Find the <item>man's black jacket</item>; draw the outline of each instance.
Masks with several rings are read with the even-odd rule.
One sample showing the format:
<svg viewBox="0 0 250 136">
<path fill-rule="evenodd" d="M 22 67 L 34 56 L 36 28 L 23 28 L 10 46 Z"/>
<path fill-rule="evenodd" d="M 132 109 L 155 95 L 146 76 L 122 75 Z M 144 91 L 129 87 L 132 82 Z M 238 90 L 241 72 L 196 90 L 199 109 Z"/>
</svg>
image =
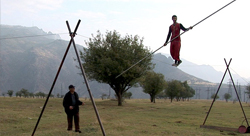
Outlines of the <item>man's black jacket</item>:
<svg viewBox="0 0 250 136">
<path fill-rule="evenodd" d="M 72 100 L 71 93 L 69 90 L 68 94 L 67 92 L 65 96 L 64 95 L 63 105 L 65 109 L 65 112 L 68 114 L 74 114 L 79 112 L 79 105 L 82 105 L 82 103 L 79 99 L 79 97 L 77 93 L 75 92 L 74 92 L 76 103 L 74 106 L 75 107 L 71 110 L 70 111 L 69 107 L 74 105 L 72 105 Z"/>
</svg>

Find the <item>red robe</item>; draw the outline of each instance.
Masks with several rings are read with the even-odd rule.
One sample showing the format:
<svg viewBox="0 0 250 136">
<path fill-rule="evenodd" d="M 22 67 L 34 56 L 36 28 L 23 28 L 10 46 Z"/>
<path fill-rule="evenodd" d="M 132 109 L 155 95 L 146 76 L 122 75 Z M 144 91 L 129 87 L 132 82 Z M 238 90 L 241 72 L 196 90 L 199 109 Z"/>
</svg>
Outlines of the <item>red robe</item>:
<svg viewBox="0 0 250 136">
<path fill-rule="evenodd" d="M 170 49 L 170 53 L 173 59 L 179 61 L 180 61 L 180 57 L 179 59 L 180 54 L 179 54 L 181 46 L 181 40 L 180 36 L 176 38 L 174 38 L 180 34 L 180 30 L 181 28 L 179 23 L 176 23 L 174 26 L 174 24 L 170 26 L 171 31 L 172 33 L 171 40 L 173 39 L 175 40 L 171 41 Z"/>
</svg>

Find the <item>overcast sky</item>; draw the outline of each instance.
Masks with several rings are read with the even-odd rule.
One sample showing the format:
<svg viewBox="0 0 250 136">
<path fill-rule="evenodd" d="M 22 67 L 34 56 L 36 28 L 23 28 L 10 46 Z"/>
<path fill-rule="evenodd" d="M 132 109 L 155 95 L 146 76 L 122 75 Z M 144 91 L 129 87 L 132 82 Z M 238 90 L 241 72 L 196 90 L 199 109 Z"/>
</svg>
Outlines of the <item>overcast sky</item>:
<svg viewBox="0 0 250 136">
<path fill-rule="evenodd" d="M 1 24 L 29 26 L 37 26 L 47 32 L 50 31 L 54 33 L 67 33 L 67 28 L 65 23 L 68 19 L 73 30 L 78 19 L 82 20 L 77 34 L 89 37 L 99 29 L 103 34 L 107 30 L 116 30 L 123 35 L 127 34 L 134 35 L 138 35 L 145 38 L 144 44 L 154 50 L 163 45 L 166 39 L 169 27 L 172 23 L 171 16 L 175 13 L 178 17 L 178 22 L 183 24 L 186 27 L 192 26 L 204 18 L 231 1 L 232 0 L 31 0 L 1 0 Z M 238 0 L 210 18 L 195 27 L 190 31 L 186 33 L 182 36 L 182 40 L 181 57 L 197 64 L 205 64 L 213 66 L 216 70 L 225 71 L 224 58 L 233 58 L 231 67 L 242 77 L 250 77 L 250 64 L 248 59 L 250 56 L 250 48 L 248 43 L 250 28 L 249 8 L 250 0 Z M 78 36 L 76 39 L 76 43 L 83 45 L 86 38 Z M 169 45 L 158 52 L 169 54 Z M 69 36 L 65 34 L 60 36 L 65 40 L 69 40 Z"/>
</svg>

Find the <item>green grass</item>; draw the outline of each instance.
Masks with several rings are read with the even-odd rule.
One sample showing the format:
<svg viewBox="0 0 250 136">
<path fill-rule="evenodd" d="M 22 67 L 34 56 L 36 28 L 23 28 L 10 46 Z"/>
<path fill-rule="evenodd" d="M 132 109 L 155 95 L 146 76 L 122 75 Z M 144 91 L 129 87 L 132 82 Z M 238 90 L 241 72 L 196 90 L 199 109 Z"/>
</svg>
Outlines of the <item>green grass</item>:
<svg viewBox="0 0 250 136">
<path fill-rule="evenodd" d="M 108 136 L 165 136 L 169 135 L 178 136 L 218 136 L 232 134 L 229 132 L 221 132 L 216 130 L 202 129 L 198 127 L 204 122 L 203 121 L 210 105 L 212 101 L 200 100 L 193 100 L 186 102 L 176 102 L 170 103 L 169 100 L 157 100 L 155 104 L 149 102 L 149 100 L 143 100 L 135 99 L 133 100 L 126 100 L 123 107 L 118 107 L 116 101 L 104 100 L 95 100 L 107 135 Z M 46 99 L 14 98 L 0 97 L 0 136 L 26 136 L 31 135 L 44 103 Z M 80 135 L 89 136 L 101 136 L 102 134 L 92 106 L 91 101 L 84 101 L 86 105 L 80 108 L 80 126 L 83 133 L 81 134 L 66 131 L 67 125 L 66 116 L 62 104 L 62 99 L 56 98 L 51 98 L 48 103 L 37 130 L 35 136 L 76 136 Z M 229 127 L 238 128 L 243 120 L 243 115 L 240 108 L 239 103 L 216 101 L 206 124 L 211 125 Z M 250 108 L 247 104 L 243 103 L 244 108 L 247 115 L 250 115 Z M 233 133 L 236 135 L 241 135 L 238 133 Z"/>
</svg>

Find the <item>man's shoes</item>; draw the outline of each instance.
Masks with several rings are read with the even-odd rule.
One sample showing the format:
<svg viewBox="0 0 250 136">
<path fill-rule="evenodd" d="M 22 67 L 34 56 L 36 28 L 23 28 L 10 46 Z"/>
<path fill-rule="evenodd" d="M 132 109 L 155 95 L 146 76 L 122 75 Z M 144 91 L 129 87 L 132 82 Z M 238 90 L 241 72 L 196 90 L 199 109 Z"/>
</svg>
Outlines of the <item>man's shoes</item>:
<svg viewBox="0 0 250 136">
<path fill-rule="evenodd" d="M 171 65 L 177 67 L 179 65 L 179 61 L 175 60 L 175 62 Z"/>
<path fill-rule="evenodd" d="M 75 132 L 81 133 L 81 131 L 79 130 L 75 130 Z"/>
<path fill-rule="evenodd" d="M 177 65 L 178 64 L 174 63 L 171 65 L 176 67 Z"/>
<path fill-rule="evenodd" d="M 67 129 L 67 131 L 72 131 L 72 129 Z"/>
<path fill-rule="evenodd" d="M 180 61 L 174 61 L 176 62 L 173 64 L 171 65 L 177 67 L 182 63 L 181 59 Z"/>
<path fill-rule="evenodd" d="M 180 62 L 179 60 L 177 66 L 178 66 L 182 63 L 181 59 Z"/>
</svg>

